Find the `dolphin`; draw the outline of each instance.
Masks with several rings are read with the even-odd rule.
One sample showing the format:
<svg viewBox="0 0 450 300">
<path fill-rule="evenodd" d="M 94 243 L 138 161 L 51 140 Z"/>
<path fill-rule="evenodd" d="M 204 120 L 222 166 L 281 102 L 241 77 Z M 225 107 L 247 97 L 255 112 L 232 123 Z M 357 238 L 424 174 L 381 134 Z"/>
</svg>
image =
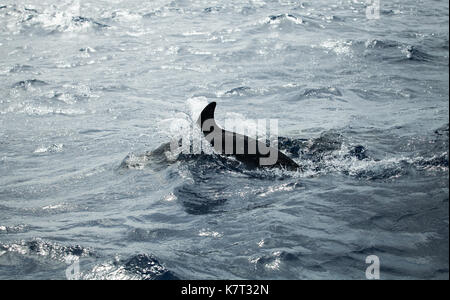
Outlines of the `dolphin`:
<svg viewBox="0 0 450 300">
<path fill-rule="evenodd" d="M 279 168 L 291 171 L 301 170 L 300 166 L 290 158 L 277 149 L 257 140 L 244 135 L 222 129 L 216 122 L 214 116 L 216 106 L 216 102 L 211 102 L 204 108 L 199 117 L 197 123 L 206 139 L 214 148 L 216 152 L 228 156 L 234 156 L 237 160 L 241 162 L 250 169 L 261 168 Z"/>
</svg>

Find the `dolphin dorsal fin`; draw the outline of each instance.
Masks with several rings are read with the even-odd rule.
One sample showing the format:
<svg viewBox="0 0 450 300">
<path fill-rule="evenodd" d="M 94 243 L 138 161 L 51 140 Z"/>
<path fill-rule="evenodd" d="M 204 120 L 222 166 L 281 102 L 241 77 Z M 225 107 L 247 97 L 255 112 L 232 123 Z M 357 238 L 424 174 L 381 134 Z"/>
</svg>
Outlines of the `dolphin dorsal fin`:
<svg viewBox="0 0 450 300">
<path fill-rule="evenodd" d="M 214 125 L 216 125 L 214 117 L 215 110 L 216 106 L 216 102 L 212 102 L 208 104 L 203 110 L 197 121 L 197 123 L 201 130 L 203 129 L 203 125 L 206 120 L 212 120 L 214 121 Z"/>
</svg>

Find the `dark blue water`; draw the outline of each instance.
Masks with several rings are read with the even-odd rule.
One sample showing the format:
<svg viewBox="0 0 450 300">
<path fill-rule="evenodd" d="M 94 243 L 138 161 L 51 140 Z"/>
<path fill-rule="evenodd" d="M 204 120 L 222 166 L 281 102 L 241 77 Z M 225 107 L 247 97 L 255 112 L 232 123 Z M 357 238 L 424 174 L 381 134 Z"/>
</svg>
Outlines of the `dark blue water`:
<svg viewBox="0 0 450 300">
<path fill-rule="evenodd" d="M 365 279 L 367 255 L 379 256 L 382 279 L 448 279 L 449 195 L 449 101 L 449 10 L 448 1 L 381 1 L 380 19 L 367 19 L 365 1 L 195 1 L 62 1 L 0 1 L 0 279 L 64 279 L 77 261 L 80 279 Z M 232 160 L 215 154 L 167 158 L 163 146 L 175 136 L 186 135 L 185 127 L 208 101 L 217 101 L 217 121 L 233 118 L 242 121 L 265 118 L 279 120 L 280 148 L 304 168 L 303 173 L 278 170 L 247 170 Z"/>
</svg>

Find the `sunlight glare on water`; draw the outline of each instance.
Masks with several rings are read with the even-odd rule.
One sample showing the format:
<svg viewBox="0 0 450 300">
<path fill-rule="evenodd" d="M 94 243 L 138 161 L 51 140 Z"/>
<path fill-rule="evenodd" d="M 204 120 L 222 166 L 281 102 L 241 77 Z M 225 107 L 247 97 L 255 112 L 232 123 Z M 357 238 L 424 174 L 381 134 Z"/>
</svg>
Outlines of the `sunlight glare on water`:
<svg viewBox="0 0 450 300">
<path fill-rule="evenodd" d="M 69 262 L 79 259 L 80 279 L 365 279 L 366 257 L 376 254 L 381 260 L 382 279 L 448 279 L 448 129 L 449 59 L 448 1 L 382 1 L 379 18 L 366 17 L 367 1 L 253 1 L 243 0 L 221 1 L 53 1 L 0 1 L 0 279 L 65 279 Z M 216 118 L 222 126 L 228 118 L 242 125 L 258 119 L 278 119 L 280 149 L 304 168 L 302 172 L 245 169 L 234 159 L 212 154 L 167 157 L 168 141 L 185 137 L 207 103 L 217 101 Z"/>
</svg>

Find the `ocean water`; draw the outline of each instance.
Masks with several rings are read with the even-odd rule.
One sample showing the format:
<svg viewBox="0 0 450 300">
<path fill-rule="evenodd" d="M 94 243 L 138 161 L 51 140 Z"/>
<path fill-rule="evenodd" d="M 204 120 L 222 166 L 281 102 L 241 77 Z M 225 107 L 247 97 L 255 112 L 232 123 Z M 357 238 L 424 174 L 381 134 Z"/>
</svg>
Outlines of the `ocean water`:
<svg viewBox="0 0 450 300">
<path fill-rule="evenodd" d="M 142 1 L 0 1 L 0 279 L 365 279 L 366 257 L 375 254 L 380 260 L 380 279 L 449 279 L 449 30 L 449 1 L 382 1 L 378 20 L 366 17 L 367 1 L 320 0 Z M 247 170 L 234 161 L 215 154 L 167 158 L 163 146 L 175 136 L 186 135 L 186 128 L 207 102 L 216 101 L 218 122 L 231 118 L 239 120 L 278 119 L 281 149 L 303 167 L 302 173 L 277 170 Z"/>
</svg>

